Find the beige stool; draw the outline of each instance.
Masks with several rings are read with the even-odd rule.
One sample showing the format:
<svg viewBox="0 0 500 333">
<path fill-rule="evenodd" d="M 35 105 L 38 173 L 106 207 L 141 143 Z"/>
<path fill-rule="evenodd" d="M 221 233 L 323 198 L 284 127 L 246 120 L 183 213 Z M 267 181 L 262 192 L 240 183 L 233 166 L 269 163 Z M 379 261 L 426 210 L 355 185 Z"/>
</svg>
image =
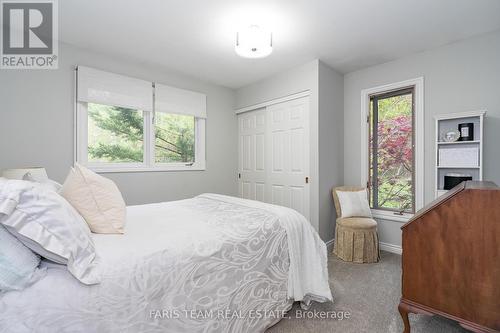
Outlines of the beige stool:
<svg viewBox="0 0 500 333">
<path fill-rule="evenodd" d="M 339 201 L 336 191 L 360 191 L 364 189 L 360 187 L 342 186 L 333 189 L 333 197 L 337 215 L 334 246 L 333 253 L 341 259 L 345 261 L 360 263 L 371 263 L 378 262 L 379 258 L 379 250 L 377 228 L 377 223 L 373 218 L 359 217 L 353 217 L 343 218 Z"/>
</svg>

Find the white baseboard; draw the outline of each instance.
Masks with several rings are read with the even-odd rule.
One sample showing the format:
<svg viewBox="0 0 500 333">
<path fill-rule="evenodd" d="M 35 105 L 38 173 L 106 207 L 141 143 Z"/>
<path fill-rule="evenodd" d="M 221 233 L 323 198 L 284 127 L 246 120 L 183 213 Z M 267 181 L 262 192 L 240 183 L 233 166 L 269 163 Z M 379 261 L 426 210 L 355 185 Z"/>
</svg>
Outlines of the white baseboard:
<svg viewBox="0 0 500 333">
<path fill-rule="evenodd" d="M 328 253 L 329 253 L 333 250 L 334 240 L 335 239 L 332 239 L 324 243 L 326 244 Z"/>
<path fill-rule="evenodd" d="M 402 250 L 401 246 L 388 243 L 380 242 L 379 243 L 380 250 L 381 250 L 397 254 L 401 255 L 402 254 Z"/>
</svg>

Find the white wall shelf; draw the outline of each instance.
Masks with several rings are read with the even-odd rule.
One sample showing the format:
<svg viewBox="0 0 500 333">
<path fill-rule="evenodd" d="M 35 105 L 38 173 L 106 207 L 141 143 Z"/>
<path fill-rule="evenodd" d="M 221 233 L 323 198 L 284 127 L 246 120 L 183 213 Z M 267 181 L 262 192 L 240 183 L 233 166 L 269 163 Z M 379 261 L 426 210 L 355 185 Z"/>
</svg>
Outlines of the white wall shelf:
<svg viewBox="0 0 500 333">
<path fill-rule="evenodd" d="M 437 166 L 438 169 L 480 169 L 480 166 Z"/>
<path fill-rule="evenodd" d="M 446 174 L 453 173 L 463 174 L 471 176 L 473 180 L 483 180 L 483 136 L 485 110 L 474 111 L 458 113 L 442 114 L 435 116 L 435 157 L 436 161 L 435 166 L 435 196 L 437 197 L 447 192 L 444 188 L 444 178 Z M 442 138 L 447 131 L 458 130 L 458 125 L 462 123 L 473 123 L 474 127 L 474 136 L 472 141 L 465 141 L 445 142 Z M 463 154 L 468 150 L 469 156 L 464 157 L 465 161 L 455 161 L 451 155 L 451 160 L 447 163 L 440 162 L 440 151 L 445 149 L 452 149 L 454 154 Z M 443 155 L 447 155 L 449 160 L 451 151 L 442 151 Z M 477 148 L 477 159 L 473 150 Z M 463 165 L 452 164 L 458 162 Z M 471 148 L 474 154 L 470 154 Z"/>
<path fill-rule="evenodd" d="M 478 144 L 481 142 L 479 141 L 476 140 L 472 141 L 464 141 L 446 142 L 437 142 L 438 145 L 459 145 L 474 144 Z"/>
</svg>

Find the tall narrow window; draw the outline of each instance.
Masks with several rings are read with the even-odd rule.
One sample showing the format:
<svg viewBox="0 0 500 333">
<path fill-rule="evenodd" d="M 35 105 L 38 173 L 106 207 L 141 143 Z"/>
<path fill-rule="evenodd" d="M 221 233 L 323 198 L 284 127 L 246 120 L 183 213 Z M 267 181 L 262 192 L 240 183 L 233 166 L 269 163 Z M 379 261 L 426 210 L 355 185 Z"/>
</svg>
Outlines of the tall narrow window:
<svg viewBox="0 0 500 333">
<path fill-rule="evenodd" d="M 414 87 L 370 96 L 369 137 L 369 178 L 370 204 L 372 209 L 386 210 L 404 213 L 415 213 L 415 177 L 414 172 L 415 168 L 414 135 Z"/>
</svg>

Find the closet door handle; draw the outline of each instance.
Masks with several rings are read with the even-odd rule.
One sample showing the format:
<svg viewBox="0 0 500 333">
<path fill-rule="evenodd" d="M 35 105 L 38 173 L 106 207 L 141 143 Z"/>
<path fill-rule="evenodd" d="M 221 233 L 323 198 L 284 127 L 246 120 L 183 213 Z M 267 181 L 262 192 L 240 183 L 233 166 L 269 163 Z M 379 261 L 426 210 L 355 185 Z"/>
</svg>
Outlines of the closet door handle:
<svg viewBox="0 0 500 333">
<path fill-rule="evenodd" d="M 305 177 L 305 183 L 308 184 L 309 182 L 309 177 Z"/>
</svg>

